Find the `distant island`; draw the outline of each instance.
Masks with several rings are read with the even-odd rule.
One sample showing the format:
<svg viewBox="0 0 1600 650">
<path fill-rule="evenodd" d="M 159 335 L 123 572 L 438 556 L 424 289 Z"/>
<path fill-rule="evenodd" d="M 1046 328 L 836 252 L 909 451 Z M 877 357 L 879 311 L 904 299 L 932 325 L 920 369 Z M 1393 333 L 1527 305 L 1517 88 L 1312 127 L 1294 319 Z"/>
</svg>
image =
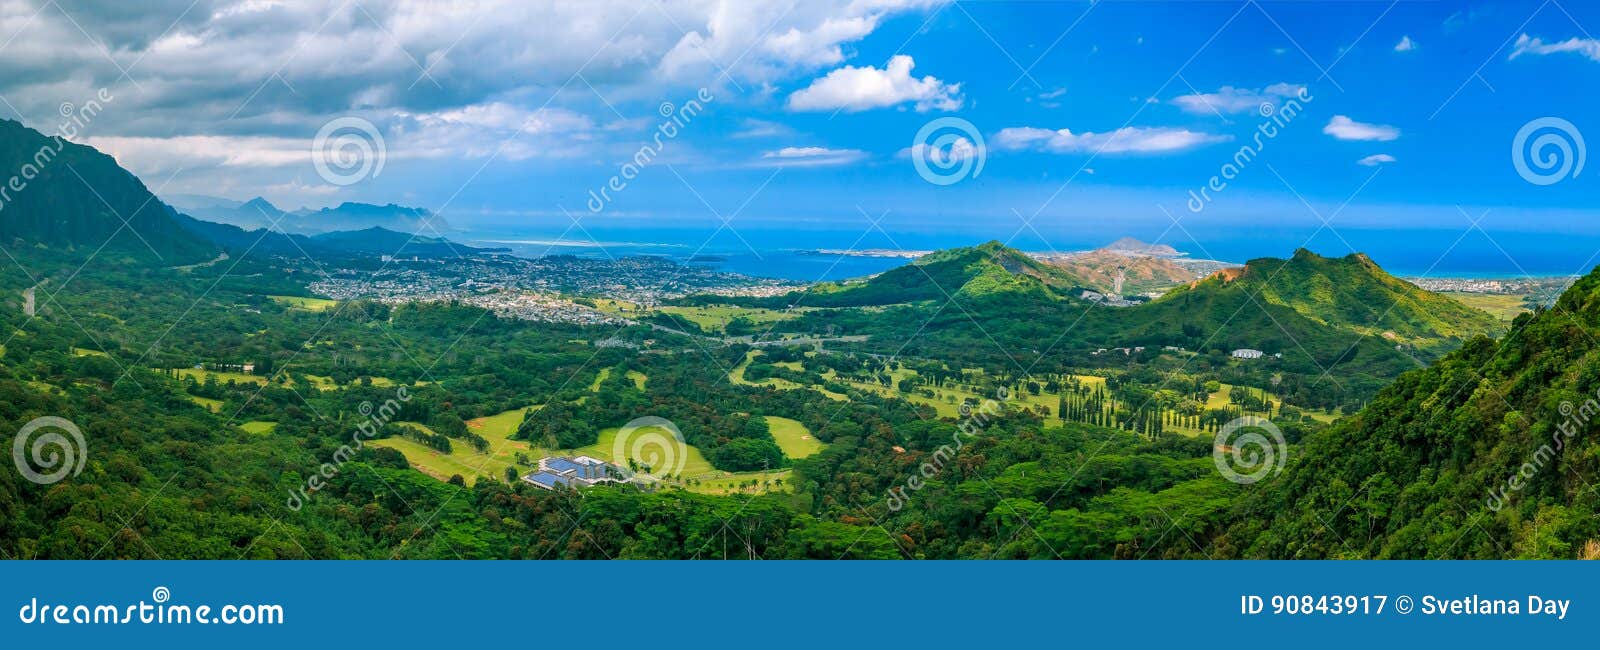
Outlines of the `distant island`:
<svg viewBox="0 0 1600 650">
<path fill-rule="evenodd" d="M 876 249 L 808 249 L 795 251 L 799 254 L 804 255 L 885 258 L 917 259 L 933 252 L 928 250 L 907 250 L 874 248 Z"/>
<path fill-rule="evenodd" d="M 1135 256 L 1172 257 L 1188 256 L 1188 253 L 1181 252 L 1168 245 L 1162 244 L 1150 244 L 1131 237 L 1123 237 L 1104 247 L 1100 250 Z"/>
</svg>

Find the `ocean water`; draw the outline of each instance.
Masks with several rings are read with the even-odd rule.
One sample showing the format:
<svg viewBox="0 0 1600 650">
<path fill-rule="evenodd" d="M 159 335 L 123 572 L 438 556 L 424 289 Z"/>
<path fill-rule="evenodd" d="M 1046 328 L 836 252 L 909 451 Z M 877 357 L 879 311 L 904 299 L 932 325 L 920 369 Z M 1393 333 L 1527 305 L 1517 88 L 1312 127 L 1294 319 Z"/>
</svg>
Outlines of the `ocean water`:
<svg viewBox="0 0 1600 650">
<path fill-rule="evenodd" d="M 996 239 L 1026 252 L 1064 252 L 1096 249 L 1123 235 L 1172 246 L 1190 257 L 1240 263 L 1259 257 L 1288 257 L 1301 246 L 1330 258 L 1362 251 L 1392 274 L 1404 276 L 1497 278 L 1586 274 L 1600 261 L 1600 237 L 1553 233 L 1402 229 L 1346 229 L 1317 231 L 1314 227 L 1269 229 L 1255 228 L 1215 232 L 1080 232 L 1018 232 L 1013 228 L 960 227 L 952 229 L 930 229 L 896 223 L 863 229 L 802 224 L 794 227 L 689 228 L 634 225 L 586 226 L 581 232 L 528 228 L 464 231 L 463 238 L 469 242 L 510 248 L 515 254 L 529 256 L 561 254 L 596 258 L 653 255 L 748 275 L 809 282 L 862 277 L 905 264 L 909 259 L 815 253 L 823 249 L 922 251 L 979 244 Z"/>
</svg>

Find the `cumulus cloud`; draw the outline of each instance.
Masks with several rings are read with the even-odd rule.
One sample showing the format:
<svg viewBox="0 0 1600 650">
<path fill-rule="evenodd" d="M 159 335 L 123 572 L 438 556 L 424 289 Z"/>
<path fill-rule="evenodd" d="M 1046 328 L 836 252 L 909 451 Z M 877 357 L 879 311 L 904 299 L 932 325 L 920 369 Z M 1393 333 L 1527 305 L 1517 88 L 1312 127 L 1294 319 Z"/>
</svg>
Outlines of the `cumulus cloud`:
<svg viewBox="0 0 1600 650">
<path fill-rule="evenodd" d="M 415 114 L 400 112 L 378 129 L 386 157 L 396 159 L 450 157 L 483 158 L 491 155 L 508 160 L 522 160 L 538 157 L 564 157 L 582 154 L 581 144 L 593 138 L 599 127 L 584 115 L 561 109 L 527 110 L 498 102 L 442 111 Z M 178 170 L 206 167 L 280 167 L 312 164 L 314 137 L 230 135 L 183 135 L 168 137 L 130 136 L 90 136 L 85 143 L 114 156 L 122 166 L 147 174 L 159 174 Z"/>
<path fill-rule="evenodd" d="M 1056 153 L 1070 153 L 1074 152 L 1155 154 L 1183 151 L 1208 144 L 1229 140 L 1228 136 L 1216 135 L 1179 128 L 1159 127 L 1124 127 L 1108 133 L 1074 133 L 1067 129 L 1054 130 L 1030 127 L 1014 127 L 1001 130 L 994 138 L 995 146 L 1003 150 L 1035 150 Z"/>
<path fill-rule="evenodd" d="M 1324 133 L 1342 140 L 1375 141 L 1391 141 L 1397 139 L 1401 133 L 1400 129 L 1393 126 L 1358 122 L 1344 115 L 1335 115 L 1323 129 Z"/>
<path fill-rule="evenodd" d="M 762 86 L 807 75 L 848 60 L 850 47 L 893 15 L 925 9 L 943 0 L 821 0 L 799 3 L 784 13 L 758 2 L 680 2 L 647 6 L 621 0 L 576 3 L 553 0 L 482 0 L 454 3 L 384 0 L 348 3 L 337 0 L 150 0 L 137 3 L 33 2 L 0 0 L 0 33 L 10 37 L 0 89 L 26 122 L 46 125 L 60 103 L 90 96 L 100 87 L 112 87 L 124 109 L 105 113 L 99 126 L 119 136 L 242 133 L 291 137 L 312 133 L 329 114 L 356 111 L 434 112 L 493 102 L 537 106 L 562 87 L 585 91 L 558 95 L 557 103 L 587 104 L 567 108 L 609 114 L 584 88 L 589 85 L 626 111 L 630 100 L 652 105 L 682 88 L 754 83 Z M 504 29 L 511 25 L 537 26 L 538 39 L 529 39 L 526 30 Z"/>
<path fill-rule="evenodd" d="M 700 3 L 695 7 L 674 7 L 678 11 L 698 11 L 691 22 L 681 23 L 692 28 L 675 40 L 655 69 L 670 78 L 715 76 L 737 64 L 740 76 L 765 83 L 797 70 L 814 70 L 839 64 L 851 57 L 849 46 L 871 34 L 887 17 L 943 4 L 949 0 L 827 0 L 819 2 L 798 2 L 789 7 L 775 20 L 772 5 L 759 2 Z M 620 2 L 615 13 L 622 14 L 634 4 Z M 644 11 L 643 16 L 660 11 Z"/>
<path fill-rule="evenodd" d="M 395 143 L 392 148 L 414 157 L 448 157 L 481 158 L 491 156 L 512 160 L 567 157 L 582 153 L 581 144 L 594 140 L 600 127 L 588 116 L 570 110 L 555 108 L 527 109 L 499 101 L 446 110 L 416 114 L 398 113 L 391 130 Z"/>
<path fill-rule="evenodd" d="M 903 158 L 920 158 L 930 161 L 939 166 L 946 167 L 960 161 L 976 158 L 981 160 L 985 155 L 984 147 L 965 137 L 958 137 L 943 148 L 920 142 L 902 150 L 897 154 Z"/>
<path fill-rule="evenodd" d="M 1415 42 L 1407 35 L 1403 35 L 1402 39 L 1393 47 L 1394 51 L 1399 52 L 1408 52 L 1417 49 Z"/>
<path fill-rule="evenodd" d="M 1285 99 L 1299 95 L 1306 88 L 1301 84 L 1277 83 L 1262 89 L 1250 89 L 1224 86 L 1215 93 L 1198 93 L 1174 97 L 1171 102 L 1187 112 L 1201 114 L 1229 114 L 1244 113 L 1258 110 L 1264 104 L 1275 105 Z"/>
<path fill-rule="evenodd" d="M 1377 166 L 1381 164 L 1396 162 L 1396 158 L 1388 154 L 1375 154 L 1364 157 L 1357 161 L 1357 164 L 1364 166 Z"/>
<path fill-rule="evenodd" d="M 84 143 L 114 157 L 120 165 L 150 174 L 170 173 L 185 168 L 211 165 L 225 167 L 272 167 L 311 163 L 311 138 L 302 139 L 260 136 L 208 136 L 193 135 L 164 138 L 133 136 L 92 136 Z"/>
<path fill-rule="evenodd" d="M 1575 53 L 1594 61 L 1600 62 L 1600 39 L 1587 38 L 1581 39 L 1574 37 L 1564 41 L 1547 43 L 1539 38 L 1531 37 L 1525 33 L 1518 37 L 1507 60 L 1515 59 L 1526 54 L 1539 55 L 1546 55 L 1560 53 Z"/>
<path fill-rule="evenodd" d="M 866 158 L 867 153 L 856 149 L 835 149 L 811 146 L 813 147 L 785 147 L 779 150 L 766 152 L 762 156 L 758 166 L 783 166 L 804 167 L 840 165 L 852 163 Z"/>
<path fill-rule="evenodd" d="M 625 0 L 476 0 L 448 3 L 413 0 L 296 0 L 143 0 L 139 3 L 0 0 L 0 39 L 7 39 L 4 74 L 0 74 L 0 113 L 44 129 L 55 123 L 62 102 L 81 103 L 106 87 L 117 97 L 85 133 L 119 152 L 136 174 L 177 167 L 176 157 L 186 158 L 184 179 L 200 175 L 206 163 L 229 173 L 213 173 L 186 190 L 201 190 L 223 178 L 287 188 L 296 171 L 286 168 L 308 158 L 310 138 L 333 117 L 359 114 L 382 127 L 392 159 L 436 157 L 560 158 L 637 146 L 638 136 L 654 127 L 658 103 L 705 87 L 727 97 L 744 86 L 756 93 L 842 65 L 854 56 L 853 46 L 896 15 L 926 10 L 947 0 L 809 0 L 780 11 L 760 2 L 675 2 L 642 4 Z M 257 178 L 236 172 L 254 166 L 276 175 Z"/>
<path fill-rule="evenodd" d="M 912 103 L 917 111 L 939 110 L 950 111 L 959 109 L 963 102 L 958 83 L 946 83 L 930 75 L 917 79 L 910 76 L 915 62 L 909 55 L 897 55 L 890 59 L 884 68 L 848 66 L 834 70 L 812 82 L 809 86 L 790 95 L 787 106 L 795 111 L 820 111 L 843 110 L 852 112 Z"/>
</svg>

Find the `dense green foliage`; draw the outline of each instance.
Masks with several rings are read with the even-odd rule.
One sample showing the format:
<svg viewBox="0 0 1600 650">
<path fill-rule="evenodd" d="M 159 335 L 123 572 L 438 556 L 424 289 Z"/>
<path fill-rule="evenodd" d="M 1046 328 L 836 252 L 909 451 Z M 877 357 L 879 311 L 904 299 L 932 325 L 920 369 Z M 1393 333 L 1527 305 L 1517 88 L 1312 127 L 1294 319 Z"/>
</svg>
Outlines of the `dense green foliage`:
<svg viewBox="0 0 1600 650">
<path fill-rule="evenodd" d="M 174 218 L 173 210 L 155 198 L 140 180 L 118 166 L 112 157 L 62 138 L 46 136 L 15 121 L 0 119 L 0 168 L 8 175 L 0 179 L 0 242 L 9 248 L 41 244 L 50 245 L 62 257 L 80 260 L 93 254 L 173 265 L 197 262 L 217 256 L 217 247 L 185 231 Z"/>
<path fill-rule="evenodd" d="M 236 254 L 208 265 L 215 251 L 187 234 L 161 203 L 148 232 L 164 234 L 162 259 L 140 254 L 137 240 L 85 257 L 121 221 L 74 197 L 58 176 L 0 214 L 12 263 L 0 269 L 0 431 L 16 431 L 39 416 L 67 417 L 85 434 L 85 469 L 56 483 L 35 483 L 10 470 L 0 474 L 0 556 L 19 558 L 858 558 L 1553 557 L 1598 554 L 1593 492 L 1600 449 L 1591 436 L 1599 386 L 1600 274 L 1576 284 L 1553 309 L 1520 318 L 1502 341 L 1476 337 L 1429 369 L 1401 373 L 1485 328 L 1478 314 L 1388 277 L 1363 258 L 1255 260 L 1241 274 L 1209 280 L 1139 308 L 1107 308 L 1074 299 L 1072 278 L 998 245 L 945 252 L 876 278 L 772 301 L 825 301 L 829 307 L 772 325 L 796 332 L 868 335 L 826 346 L 767 347 L 663 331 L 646 324 L 586 326 L 517 321 L 461 304 L 346 301 L 320 312 L 267 298 L 305 295 L 327 260 L 285 248 Z M 535 459 L 518 458 L 504 475 L 439 480 L 418 472 L 396 450 L 362 444 L 365 435 L 459 454 L 491 446 L 467 421 L 510 411 L 526 413 L 515 437 L 545 447 L 578 448 L 643 415 L 666 417 L 719 471 L 789 470 L 783 491 L 712 496 L 672 486 L 611 485 L 548 492 L 516 479 Z M 1243 487 L 1217 473 L 1209 431 L 1246 412 L 1271 415 L 1292 445 L 1287 472 Z M 76 169 L 97 174 L 123 205 L 149 193 L 102 155 L 69 147 Z M 787 458 L 768 425 L 768 416 L 795 420 L 827 447 L 804 458 Z M 1301 408 L 1333 405 L 1352 411 L 1371 397 L 1362 413 L 1326 428 Z M 1226 352 L 1248 345 L 1284 356 L 1241 363 Z M 381 265 L 375 256 L 329 250 L 351 269 Z M 1570 417 L 1585 418 L 1572 436 L 1557 438 Z M 32 286 L 37 316 L 24 314 L 24 292 Z M 1520 488 L 1499 489 L 1536 461 Z M 1222 381 L 1237 386 L 1216 402 Z"/>
<path fill-rule="evenodd" d="M 1481 558 L 1565 558 L 1600 555 L 1600 499 L 1592 489 L 1600 479 L 1600 440 L 1595 437 L 1600 409 L 1600 274 L 1599 270 L 1578 282 L 1550 309 L 1520 316 L 1503 340 L 1477 339 L 1429 368 L 1401 376 L 1358 415 L 1306 440 L 1286 473 L 1248 500 L 1244 518 L 1229 534 L 1243 555 L 1272 557 Z"/>
<path fill-rule="evenodd" d="M 1207 371 L 1232 374 L 1231 382 L 1272 390 L 1299 405 L 1354 410 L 1396 376 L 1456 348 L 1470 336 L 1493 333 L 1501 327 L 1491 316 L 1388 275 L 1360 254 L 1333 260 L 1302 250 L 1287 260 L 1263 258 L 1141 305 L 1110 307 L 1077 298 L 1070 276 L 993 242 L 979 247 L 945 251 L 857 283 L 831 285 L 778 298 L 738 302 L 805 306 L 874 305 L 876 310 L 817 309 L 765 329 L 766 333 L 865 334 L 871 337 L 853 350 L 879 354 L 941 359 L 957 365 L 1036 374 L 1063 373 L 1075 368 L 1124 367 L 1128 355 L 1104 355 L 1103 350 L 1141 347 L 1140 361 L 1161 364 L 1155 357 L 1170 346 L 1196 353 Z M 1243 348 L 1260 350 L 1273 357 L 1248 364 L 1229 363 L 1229 352 Z M 1193 368 L 1193 359 L 1173 365 Z"/>
</svg>

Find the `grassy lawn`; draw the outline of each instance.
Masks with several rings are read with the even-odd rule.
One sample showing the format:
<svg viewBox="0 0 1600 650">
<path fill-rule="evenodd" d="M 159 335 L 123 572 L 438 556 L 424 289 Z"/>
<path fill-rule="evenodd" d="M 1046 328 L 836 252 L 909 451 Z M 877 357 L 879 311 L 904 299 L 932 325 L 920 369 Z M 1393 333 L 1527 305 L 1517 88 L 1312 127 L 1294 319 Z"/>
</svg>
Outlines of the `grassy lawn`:
<svg viewBox="0 0 1600 650">
<path fill-rule="evenodd" d="M 798 308 L 788 311 L 720 305 L 702 306 L 664 306 L 651 310 L 632 302 L 604 298 L 592 300 L 597 310 L 612 315 L 634 319 L 638 319 L 653 313 L 671 314 L 685 318 L 708 332 L 722 332 L 734 318 L 744 318 L 759 325 L 797 318 L 806 308 Z"/>
<path fill-rule="evenodd" d="M 1228 395 L 1235 386 L 1228 384 L 1222 384 L 1222 389 L 1210 395 L 1204 406 L 1205 410 L 1220 409 L 1232 406 Z M 1301 408 L 1301 412 L 1315 420 L 1322 423 L 1330 423 L 1338 419 L 1339 415 L 1318 410 Z M 1283 407 L 1283 402 L 1281 398 L 1271 393 L 1267 393 L 1267 399 L 1271 401 L 1279 408 Z"/>
<path fill-rule="evenodd" d="M 461 444 L 454 444 L 454 453 L 445 454 L 407 438 L 395 437 L 368 442 L 370 446 L 399 450 L 414 468 L 438 480 L 446 481 L 453 475 L 460 475 L 471 484 L 475 477 L 493 477 L 495 471 L 500 473 L 498 480 L 504 480 L 503 473 L 507 463 L 497 463 L 495 459 L 475 452 Z"/>
<path fill-rule="evenodd" d="M 608 367 L 600 369 L 589 388 L 589 392 L 594 393 L 598 393 L 603 382 L 609 378 L 613 370 L 612 368 Z"/>
<path fill-rule="evenodd" d="M 498 440 L 505 440 L 516 431 L 525 418 L 525 409 L 513 409 L 495 415 L 478 418 L 467 421 L 467 425 L 476 433 L 488 439 L 493 443 Z"/>
<path fill-rule="evenodd" d="M 729 379 L 734 385 L 767 386 L 785 390 L 804 388 L 804 386 L 789 380 L 778 378 L 769 378 L 758 382 L 750 381 L 745 378 L 745 373 L 755 357 L 763 353 L 758 350 L 750 350 L 746 355 L 743 361 L 730 372 Z"/>
<path fill-rule="evenodd" d="M 647 375 L 638 371 L 630 370 L 625 374 L 629 379 L 633 381 L 637 389 L 641 391 L 645 390 L 648 379 Z"/>
<path fill-rule="evenodd" d="M 720 477 L 699 479 L 696 483 L 683 486 L 686 491 L 704 494 L 718 494 L 722 495 L 738 493 L 747 494 L 756 494 L 782 492 L 791 492 L 793 487 L 789 485 L 793 470 L 784 469 L 768 472 L 721 473 Z M 768 486 L 768 482 L 780 481 L 784 484 Z M 742 485 L 752 480 L 757 481 L 754 486 Z"/>
<path fill-rule="evenodd" d="M 71 350 L 74 356 L 82 357 L 89 356 L 109 358 L 109 355 L 102 351 L 73 347 Z"/>
<path fill-rule="evenodd" d="M 266 378 L 256 375 L 225 371 L 214 371 L 202 369 L 184 368 L 176 371 L 180 377 L 193 377 L 197 382 L 202 384 L 206 383 L 208 377 L 215 377 L 219 384 L 227 384 L 230 380 L 236 383 L 248 383 L 260 385 L 266 383 Z"/>
<path fill-rule="evenodd" d="M 526 473 L 531 467 L 515 465 L 515 454 L 519 452 L 534 460 L 544 457 L 585 455 L 627 467 L 626 458 L 616 458 L 614 447 L 621 428 L 602 429 L 595 444 L 567 450 L 546 450 L 534 448 L 522 441 L 509 439 L 524 419 L 524 408 L 467 421 L 468 427 L 491 442 L 489 452 L 481 455 L 461 441 L 453 441 L 453 453 L 445 454 L 406 438 L 398 437 L 371 441 L 370 446 L 399 450 L 414 468 L 441 481 L 459 474 L 471 484 L 477 477 L 503 481 L 505 468 L 515 466 L 519 473 Z M 715 470 L 697 447 L 686 446 L 682 476 L 694 479 L 692 483 L 678 486 L 690 491 L 709 494 L 754 493 L 788 490 L 790 470 L 732 473 Z M 820 450 L 824 445 L 814 440 L 799 422 L 782 418 L 769 418 L 769 424 L 784 451 L 793 458 L 800 458 Z M 395 423 L 428 431 L 426 425 L 410 422 Z M 647 428 L 635 432 L 635 437 L 651 433 Z M 782 486 L 765 484 L 781 479 L 786 483 Z M 653 449 L 647 446 L 639 452 L 649 455 Z M 633 452 L 630 445 L 624 448 L 624 455 Z M 755 486 L 740 486 L 752 480 L 757 482 Z"/>
<path fill-rule="evenodd" d="M 976 399 L 978 403 L 997 398 L 994 394 L 980 395 L 969 390 L 949 385 L 933 388 L 919 387 L 934 392 L 932 397 L 917 393 L 902 393 L 897 387 L 900 381 L 919 376 L 913 369 L 899 369 L 888 372 L 893 386 L 887 386 L 871 381 L 855 381 L 837 377 L 831 373 L 826 377 L 843 382 L 855 388 L 888 398 L 904 400 L 934 408 L 939 417 L 958 418 L 964 417 L 959 406 L 968 399 Z M 1013 407 L 1044 408 L 1052 416 L 1058 415 L 1059 394 L 1041 391 L 1038 395 L 1025 392 L 1011 394 L 1007 403 Z M 1105 381 L 1103 377 L 1088 375 L 1073 375 L 1081 382 L 1092 389 L 1104 385 Z"/>
<path fill-rule="evenodd" d="M 641 306 L 634 302 L 603 298 L 593 299 L 596 310 L 605 313 L 630 318 L 636 318 L 644 315 L 646 311 Z"/>
<path fill-rule="evenodd" d="M 788 311 L 720 305 L 691 307 L 685 306 L 669 306 L 659 308 L 660 312 L 681 316 L 708 331 L 722 332 L 727 324 L 736 318 L 744 318 L 758 325 L 793 319 L 798 317 L 807 308 L 798 308 Z"/>
<path fill-rule="evenodd" d="M 1492 294 L 1447 292 L 1441 294 L 1467 305 L 1489 313 L 1499 319 L 1508 322 L 1514 320 L 1517 315 L 1528 311 L 1524 305 L 1523 301 L 1526 296 L 1521 294 L 1504 295 Z"/>
<path fill-rule="evenodd" d="M 624 468 L 628 467 L 626 455 L 636 453 L 647 458 L 659 452 L 658 448 L 646 445 L 636 451 L 631 441 L 625 441 L 622 457 L 616 456 L 614 448 L 620 428 L 614 427 L 601 430 L 596 443 L 575 449 L 552 452 L 552 455 L 584 455 L 613 463 Z M 717 472 L 696 446 L 686 445 L 679 453 L 686 452 L 680 474 L 685 477 L 694 477 Z M 653 431 L 650 426 L 633 431 L 634 439 L 654 433 L 664 436 L 671 436 L 667 433 Z M 653 468 L 653 471 L 665 471 L 665 468 Z"/>
<path fill-rule="evenodd" d="M 272 432 L 277 426 L 277 422 L 261 421 L 247 421 L 239 425 L 239 427 L 249 433 L 256 434 L 264 434 Z"/>
<path fill-rule="evenodd" d="M 205 408 L 214 413 L 219 412 L 223 404 L 221 400 L 188 395 L 186 397 L 191 401 Z"/>
<path fill-rule="evenodd" d="M 373 441 L 369 445 L 399 450 L 416 469 L 440 480 L 447 480 L 457 473 L 470 481 L 475 477 L 486 477 L 503 482 L 505 469 L 515 465 L 516 455 L 519 451 L 535 462 L 544 454 L 522 441 L 509 439 L 524 419 L 524 409 L 514 409 L 494 415 L 466 421 L 471 430 L 489 441 L 488 453 L 480 454 L 464 441 L 452 440 L 452 453 L 444 454 L 427 446 L 405 438 L 390 438 Z M 412 426 L 428 432 L 427 427 L 418 423 L 396 422 L 401 425 Z M 532 468 L 517 465 L 519 473 L 525 473 Z"/>
<path fill-rule="evenodd" d="M 294 309 L 316 312 L 322 312 L 337 306 L 337 301 L 319 298 L 287 296 L 266 296 L 271 300 Z"/>
<path fill-rule="evenodd" d="M 959 406 L 965 397 L 974 395 L 968 391 L 944 388 L 933 389 L 934 397 L 913 393 L 903 393 L 895 387 L 901 380 L 918 375 L 915 371 L 907 369 L 892 370 L 887 373 L 891 379 L 891 386 L 885 386 L 874 381 L 857 381 L 846 378 L 835 378 L 854 388 L 892 399 L 899 399 L 934 408 L 938 417 L 948 417 L 957 418 L 961 417 Z"/>
<path fill-rule="evenodd" d="M 766 416 L 766 420 L 774 438 L 786 457 L 793 459 L 805 458 L 819 452 L 825 447 L 824 443 L 816 440 L 805 426 L 796 420 L 773 416 Z"/>
</svg>

